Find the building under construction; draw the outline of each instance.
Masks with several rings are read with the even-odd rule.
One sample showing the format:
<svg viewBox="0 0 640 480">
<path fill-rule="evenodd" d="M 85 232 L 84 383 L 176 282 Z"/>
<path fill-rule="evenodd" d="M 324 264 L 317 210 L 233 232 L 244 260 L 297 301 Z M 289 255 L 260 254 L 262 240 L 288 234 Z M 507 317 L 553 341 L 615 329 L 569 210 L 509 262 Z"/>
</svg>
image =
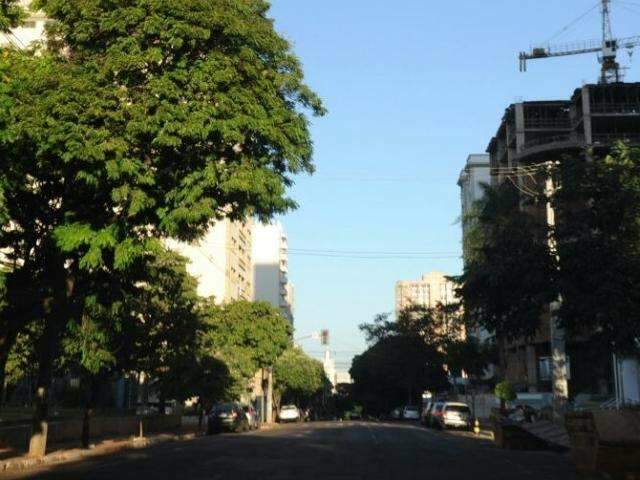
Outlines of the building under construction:
<svg viewBox="0 0 640 480">
<path fill-rule="evenodd" d="M 597 150 L 609 147 L 613 141 L 622 140 L 632 145 L 640 145 L 640 83 L 615 83 L 613 84 L 592 84 L 576 89 L 570 100 L 535 101 L 512 104 L 507 108 L 497 132 L 488 146 L 492 171 L 504 173 L 494 176 L 494 181 L 501 182 L 509 168 L 517 167 L 552 160 L 559 160 L 562 154 L 590 147 Z"/>
<path fill-rule="evenodd" d="M 605 152 L 615 142 L 621 140 L 633 146 L 640 146 L 640 83 L 613 83 L 609 84 L 589 84 L 575 90 L 570 100 L 532 101 L 512 104 L 506 110 L 496 134 L 489 143 L 487 151 L 490 155 L 491 181 L 493 186 L 508 181 L 516 182 L 524 197 L 527 191 L 540 193 L 540 186 L 532 176 L 512 174 L 520 168 L 552 161 L 561 161 L 566 154 L 582 152 L 588 147 L 597 154 Z M 540 319 L 539 330 L 534 338 L 509 342 L 501 353 L 504 377 L 521 391 L 538 392 L 552 392 L 553 387 L 552 327 L 549 312 Z M 567 373 L 572 394 L 581 393 L 611 395 L 613 391 L 611 358 L 592 358 L 579 339 L 566 338 Z M 528 204 L 523 200 L 523 206 L 536 215 L 544 216 L 544 204 Z"/>
</svg>

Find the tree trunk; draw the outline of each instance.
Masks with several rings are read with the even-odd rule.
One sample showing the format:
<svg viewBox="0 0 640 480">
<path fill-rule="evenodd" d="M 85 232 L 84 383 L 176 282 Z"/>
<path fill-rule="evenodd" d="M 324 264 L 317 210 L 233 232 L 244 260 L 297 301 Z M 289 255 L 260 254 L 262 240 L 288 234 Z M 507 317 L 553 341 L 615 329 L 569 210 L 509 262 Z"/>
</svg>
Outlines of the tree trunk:
<svg viewBox="0 0 640 480">
<path fill-rule="evenodd" d="M 39 367 L 31 435 L 29 446 L 29 456 L 39 458 L 46 454 L 48 430 L 48 413 L 50 391 L 53 373 L 53 363 L 57 357 L 62 335 L 68 319 L 71 314 L 70 299 L 73 294 L 75 285 L 74 277 L 61 269 L 54 278 L 52 283 L 59 288 L 54 297 L 45 299 L 43 303 L 44 307 L 44 322 L 45 326 L 41 340 L 38 346 Z"/>
<path fill-rule="evenodd" d="M 94 406 L 96 402 L 98 383 L 93 375 L 89 380 L 89 390 L 85 398 L 85 405 L 83 419 L 81 438 L 81 442 L 82 448 L 88 449 L 90 446 L 90 435 L 91 437 L 90 426 L 91 420 L 93 413 Z"/>
<path fill-rule="evenodd" d="M 6 365 L 8 358 L 8 351 L 5 353 L 3 350 L 0 354 L 0 409 L 5 405 L 7 392 L 6 391 L 7 386 L 6 383 Z"/>
<path fill-rule="evenodd" d="M 29 456 L 36 457 L 43 457 L 46 453 L 48 429 L 48 405 L 52 373 L 50 357 L 43 352 L 40 356 L 40 361 L 36 392 L 34 403 L 34 410 L 31 436 L 29 446 Z M 43 343 L 49 344 L 52 342 L 48 341 Z M 45 327 L 45 335 L 47 330 Z"/>
</svg>

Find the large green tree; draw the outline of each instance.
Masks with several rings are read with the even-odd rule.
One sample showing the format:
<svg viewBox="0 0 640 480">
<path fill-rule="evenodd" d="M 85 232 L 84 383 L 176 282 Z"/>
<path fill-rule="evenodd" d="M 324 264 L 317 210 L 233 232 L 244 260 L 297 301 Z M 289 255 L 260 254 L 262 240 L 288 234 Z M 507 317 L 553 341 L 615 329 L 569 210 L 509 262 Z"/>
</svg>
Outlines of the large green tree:
<svg viewBox="0 0 640 480">
<path fill-rule="evenodd" d="M 187 241 L 199 237 L 213 221 L 225 216 L 237 218 L 255 214 L 263 219 L 296 206 L 286 193 L 293 174 L 312 171 L 312 147 L 305 108 L 318 115 L 324 112 L 319 98 L 303 83 L 302 70 L 287 41 L 278 35 L 267 15 L 269 3 L 258 0 L 138 0 L 126 1 L 86 0 L 42 0 L 35 3 L 51 20 L 48 48 L 24 61 L 4 62 L 1 101 L 7 107 L 0 120 L 0 151 L 6 212 L 1 247 L 12 248 L 24 278 L 38 277 L 41 289 L 29 298 L 39 300 L 44 331 L 38 350 L 40 366 L 32 454 L 42 455 L 46 437 L 47 398 L 54 359 L 59 355 L 62 338 L 69 322 L 81 323 L 87 284 L 94 275 L 126 276 L 130 268 L 154 246 L 154 239 L 169 236 Z M 8 352 L 14 329 L 12 324 L 0 344 Z M 6 316 L 22 320 L 24 315 Z"/>
<path fill-rule="evenodd" d="M 211 302 L 203 308 L 205 327 L 205 347 L 211 355 L 222 360 L 227 364 L 234 379 L 234 388 L 230 395 L 237 398 L 248 391 L 249 383 L 259 369 L 271 367 L 291 343 L 292 327 L 279 309 L 266 302 L 254 302 L 242 300 L 219 306 Z"/>
<path fill-rule="evenodd" d="M 274 393 L 276 408 L 285 403 L 292 403 L 302 408 L 306 408 L 314 398 L 321 394 L 330 385 L 321 362 L 310 357 L 297 347 L 291 346 L 279 357 L 273 368 L 274 384 Z"/>
<path fill-rule="evenodd" d="M 497 335 L 498 339 L 511 339 L 523 336 L 534 336 L 539 327 L 541 317 L 550 302 L 557 298 L 556 274 L 556 261 L 548 246 L 548 232 L 545 219 L 536 214 L 536 203 L 529 205 L 524 204 L 519 192 L 512 183 L 506 182 L 496 187 L 485 187 L 485 196 L 477 203 L 473 218 L 469 219 L 473 242 L 466 245 L 468 255 L 463 274 L 456 279 L 460 286 L 457 291 L 462 303 L 468 325 L 473 327 L 480 326 Z"/>
<path fill-rule="evenodd" d="M 555 195 L 554 204 L 558 213 L 558 222 L 555 231 L 560 261 L 559 284 L 563 300 L 560 317 L 573 336 L 592 340 L 592 345 L 606 351 L 633 352 L 637 354 L 640 347 L 640 239 L 640 149 L 627 147 L 620 142 L 605 156 L 590 154 L 567 157 L 561 162 L 558 173 L 561 187 Z"/>
<path fill-rule="evenodd" d="M 449 384 L 445 369 L 446 357 L 443 348 L 450 335 L 446 328 L 446 318 L 431 310 L 421 307 L 416 307 L 405 310 L 394 323 L 387 315 L 378 315 L 372 323 L 359 326 L 370 345 L 364 353 L 354 357 L 350 373 L 354 381 L 353 393 L 356 400 L 361 403 L 369 413 L 376 414 L 387 413 L 394 407 L 405 404 L 419 404 L 422 393 L 426 390 L 437 392 L 447 388 Z"/>
</svg>

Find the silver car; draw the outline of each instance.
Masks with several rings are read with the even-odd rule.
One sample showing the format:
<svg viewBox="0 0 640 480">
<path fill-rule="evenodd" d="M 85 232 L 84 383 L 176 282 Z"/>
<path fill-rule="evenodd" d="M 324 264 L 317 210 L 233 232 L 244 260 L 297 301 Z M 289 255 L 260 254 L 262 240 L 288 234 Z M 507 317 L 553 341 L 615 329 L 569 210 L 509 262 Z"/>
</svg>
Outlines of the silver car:
<svg viewBox="0 0 640 480">
<path fill-rule="evenodd" d="M 419 420 L 420 418 L 420 412 L 417 406 L 405 406 L 403 409 L 402 414 L 402 418 L 405 420 Z"/>
<path fill-rule="evenodd" d="M 442 406 L 441 413 L 438 415 L 434 415 L 434 420 L 439 428 L 458 428 L 471 429 L 472 425 L 471 410 L 467 404 L 459 402 L 445 402 Z"/>
</svg>

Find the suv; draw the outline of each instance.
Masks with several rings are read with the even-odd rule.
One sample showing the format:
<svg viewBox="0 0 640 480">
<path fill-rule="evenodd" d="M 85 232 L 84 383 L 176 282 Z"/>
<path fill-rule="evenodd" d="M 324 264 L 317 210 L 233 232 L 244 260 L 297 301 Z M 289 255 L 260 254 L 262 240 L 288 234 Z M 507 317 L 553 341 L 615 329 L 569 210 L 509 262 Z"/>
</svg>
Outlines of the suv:
<svg viewBox="0 0 640 480">
<path fill-rule="evenodd" d="M 207 430 L 208 434 L 218 433 L 222 431 L 232 431 L 239 432 L 249 430 L 249 423 L 246 415 L 241 405 L 236 402 L 216 404 L 211 410 L 208 415 Z"/>
<path fill-rule="evenodd" d="M 440 428 L 446 429 L 451 427 L 456 428 L 464 428 L 468 430 L 471 429 L 472 424 L 471 411 L 468 405 L 464 403 L 454 402 L 442 402 L 440 408 L 433 413 L 434 423 Z"/>
<path fill-rule="evenodd" d="M 286 405 L 281 407 L 278 417 L 280 423 L 291 422 L 297 422 L 301 420 L 300 413 L 298 409 L 295 405 Z"/>
</svg>

